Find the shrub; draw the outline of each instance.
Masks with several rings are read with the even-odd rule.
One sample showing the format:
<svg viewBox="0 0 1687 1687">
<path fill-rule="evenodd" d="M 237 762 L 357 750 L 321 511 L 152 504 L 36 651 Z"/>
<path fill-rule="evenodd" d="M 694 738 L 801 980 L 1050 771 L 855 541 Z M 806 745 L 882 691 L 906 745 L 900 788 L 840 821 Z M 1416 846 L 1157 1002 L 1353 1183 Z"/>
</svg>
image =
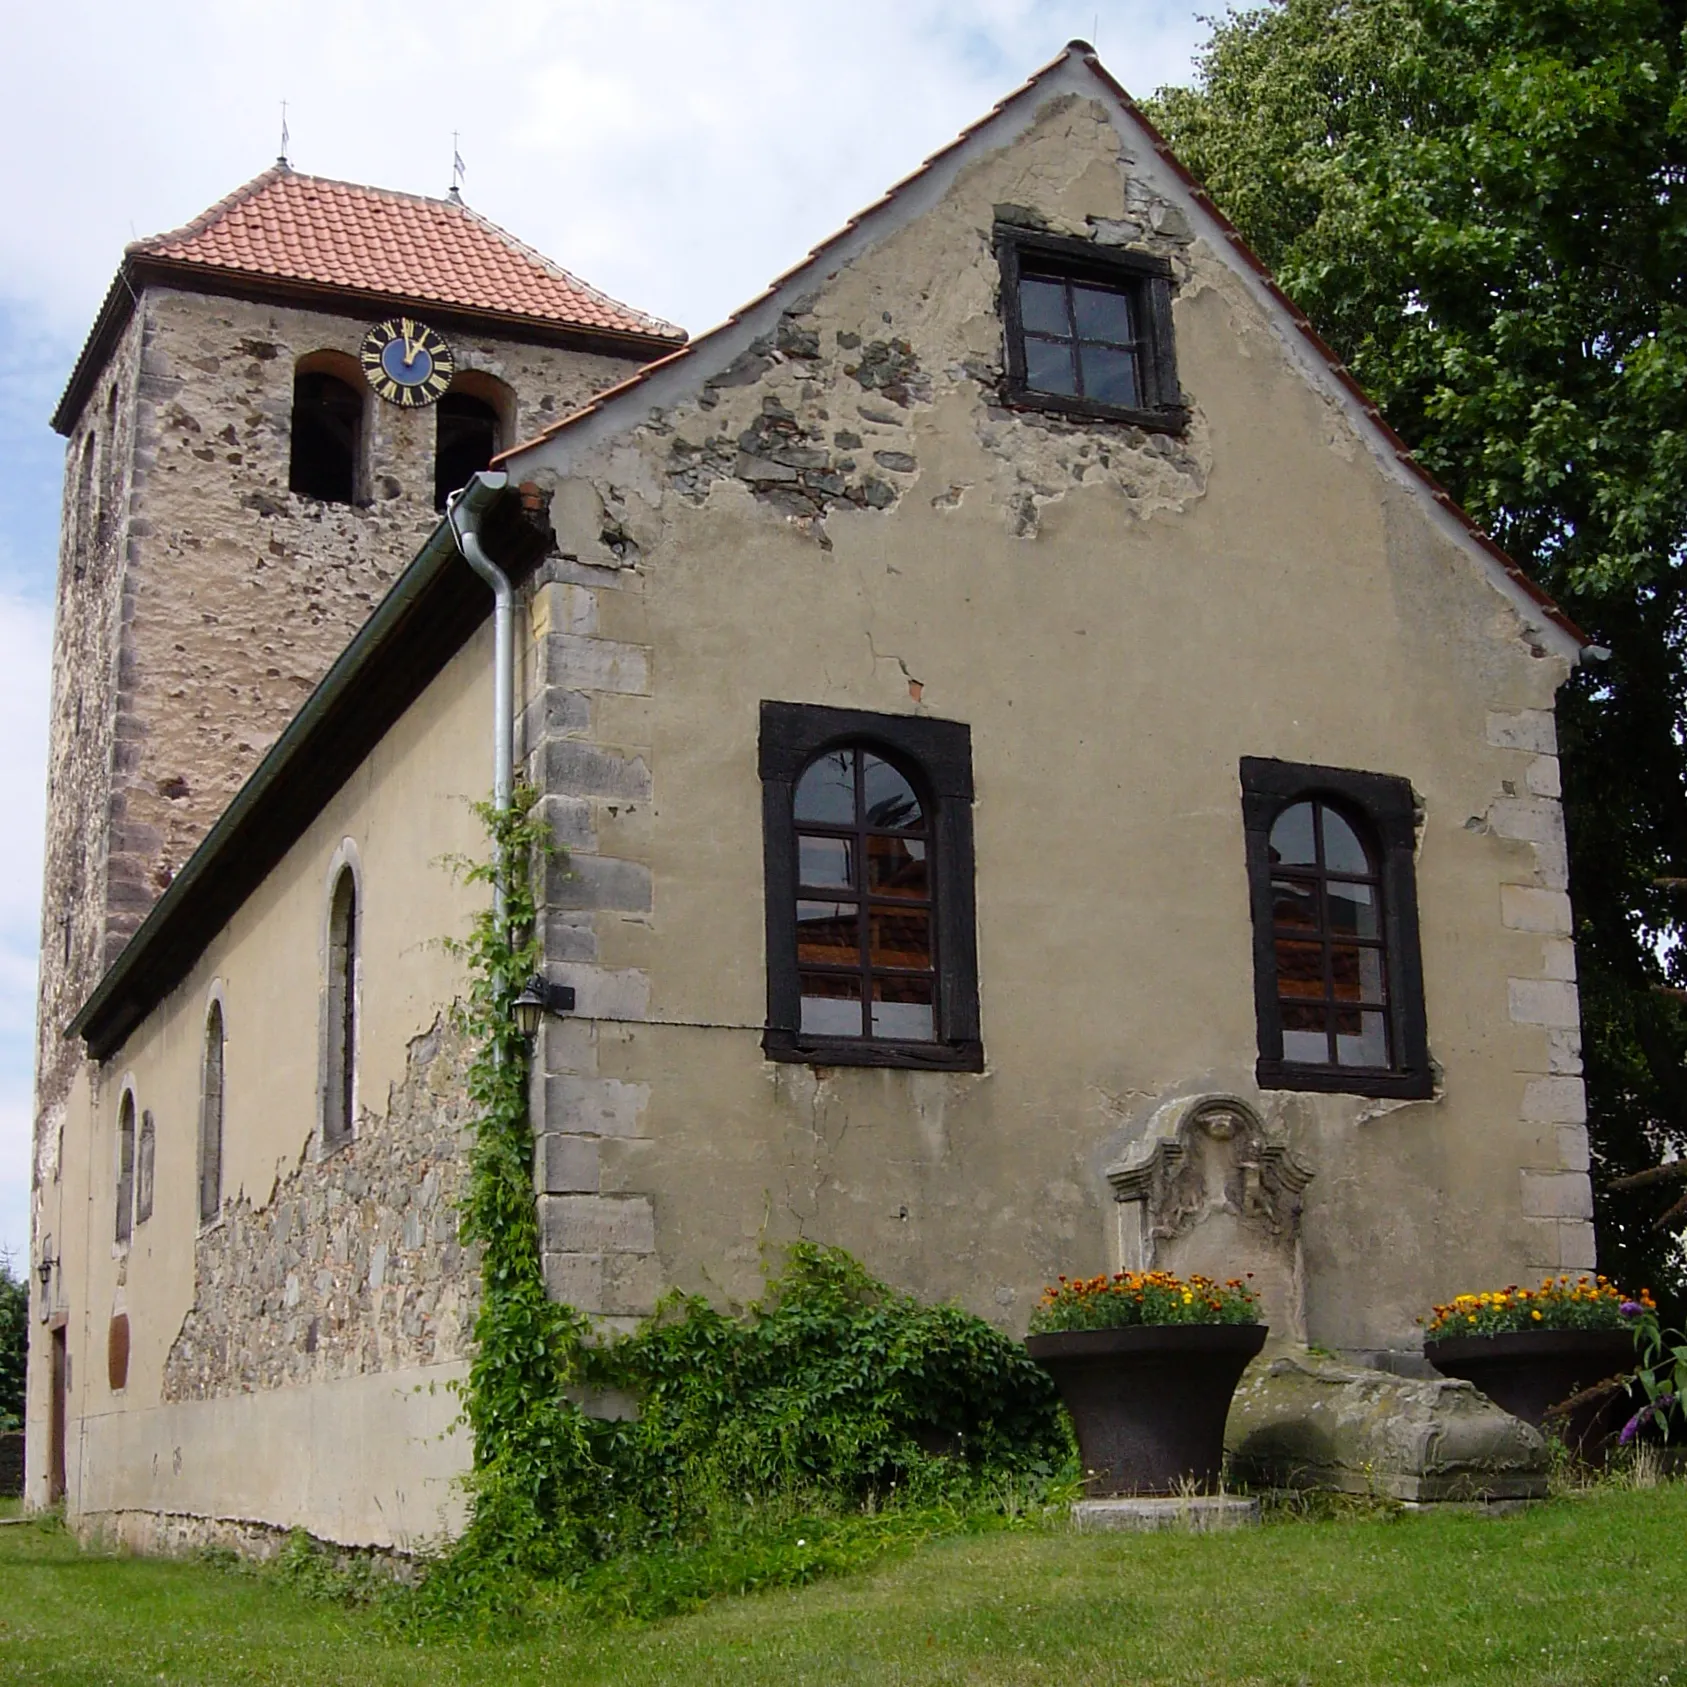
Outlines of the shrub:
<svg viewBox="0 0 1687 1687">
<path fill-rule="evenodd" d="M 1056 1284 L 1046 1288 L 1029 1324 L 1033 1333 L 1151 1325 L 1222 1324 L 1253 1324 L 1259 1322 L 1257 1294 L 1239 1277 L 1221 1284 L 1197 1274 L 1185 1280 L 1164 1272 L 1121 1272 L 1082 1279 L 1059 1278 Z"/>
<path fill-rule="evenodd" d="M 550 1428 L 507 1473 L 495 1463 L 476 1472 L 472 1527 L 454 1549 L 432 1567 L 414 1608 L 419 1614 L 480 1621 L 536 1611 L 563 1589 L 598 1613 L 647 1618 L 686 1608 L 716 1594 L 806 1582 L 932 1535 L 989 1524 L 1052 1497 L 1077 1474 L 1068 1429 L 1049 1379 L 1016 1341 L 955 1305 L 925 1305 L 878 1282 L 842 1250 L 797 1243 L 759 1301 L 736 1313 L 720 1312 L 699 1297 L 671 1296 L 630 1335 L 601 1345 L 581 1340 L 572 1363 L 582 1388 L 631 1394 L 639 1414 L 625 1421 L 593 1418 L 565 1397 L 550 1400 Z"/>
</svg>

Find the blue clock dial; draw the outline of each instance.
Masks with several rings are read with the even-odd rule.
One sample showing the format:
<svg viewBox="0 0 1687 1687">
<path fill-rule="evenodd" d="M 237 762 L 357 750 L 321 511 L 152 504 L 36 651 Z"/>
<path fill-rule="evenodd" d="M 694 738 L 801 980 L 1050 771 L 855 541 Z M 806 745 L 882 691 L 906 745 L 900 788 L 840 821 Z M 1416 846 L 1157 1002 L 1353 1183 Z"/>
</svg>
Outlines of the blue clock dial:
<svg viewBox="0 0 1687 1687">
<path fill-rule="evenodd" d="M 365 334 L 360 361 L 369 384 L 381 398 L 404 409 L 431 405 L 449 389 L 455 368 L 450 346 L 432 327 L 408 317 L 397 317 L 375 325 Z"/>
<path fill-rule="evenodd" d="M 388 342 L 382 351 L 380 360 L 383 371 L 401 386 L 418 386 L 425 382 L 433 371 L 433 360 L 426 347 L 400 339 L 395 339 Z"/>
</svg>

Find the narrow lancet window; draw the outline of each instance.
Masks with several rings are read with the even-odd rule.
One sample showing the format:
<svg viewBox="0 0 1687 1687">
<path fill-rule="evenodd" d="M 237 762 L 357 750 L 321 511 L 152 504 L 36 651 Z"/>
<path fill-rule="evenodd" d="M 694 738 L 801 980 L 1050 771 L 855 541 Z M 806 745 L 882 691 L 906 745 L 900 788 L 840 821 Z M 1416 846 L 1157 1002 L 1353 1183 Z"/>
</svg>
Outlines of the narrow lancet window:
<svg viewBox="0 0 1687 1687">
<path fill-rule="evenodd" d="M 350 867 L 341 870 L 335 884 L 330 908 L 326 1005 L 327 1055 L 324 1086 L 324 1147 L 333 1148 L 351 1137 L 355 1116 L 355 1088 L 358 964 L 358 925 L 357 886 Z"/>
<path fill-rule="evenodd" d="M 207 1022 L 201 1100 L 199 1150 L 199 1216 L 202 1224 L 214 1220 L 220 1211 L 222 1196 L 222 1161 L 223 1157 L 225 1040 L 223 1015 L 221 1003 L 212 1003 Z"/>
<path fill-rule="evenodd" d="M 131 1239 L 133 1225 L 136 1146 L 136 1112 L 133 1094 L 126 1092 L 121 1102 L 118 1124 L 116 1195 L 115 1206 L 115 1240 L 121 1245 Z"/>
</svg>

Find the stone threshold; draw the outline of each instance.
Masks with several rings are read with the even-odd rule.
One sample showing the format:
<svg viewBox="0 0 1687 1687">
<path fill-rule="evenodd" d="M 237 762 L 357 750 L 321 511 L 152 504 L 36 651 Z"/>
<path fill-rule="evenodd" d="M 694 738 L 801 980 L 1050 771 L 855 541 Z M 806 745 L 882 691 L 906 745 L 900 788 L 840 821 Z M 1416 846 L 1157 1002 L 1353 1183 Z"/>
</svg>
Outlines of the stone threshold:
<svg viewBox="0 0 1687 1687">
<path fill-rule="evenodd" d="M 1078 1532 L 1150 1532 L 1171 1530 L 1205 1532 L 1256 1525 L 1261 1521 L 1261 1504 L 1257 1498 L 1227 1495 L 1166 1496 L 1162 1497 L 1130 1496 L 1077 1501 L 1072 1508 L 1072 1523 Z"/>
</svg>

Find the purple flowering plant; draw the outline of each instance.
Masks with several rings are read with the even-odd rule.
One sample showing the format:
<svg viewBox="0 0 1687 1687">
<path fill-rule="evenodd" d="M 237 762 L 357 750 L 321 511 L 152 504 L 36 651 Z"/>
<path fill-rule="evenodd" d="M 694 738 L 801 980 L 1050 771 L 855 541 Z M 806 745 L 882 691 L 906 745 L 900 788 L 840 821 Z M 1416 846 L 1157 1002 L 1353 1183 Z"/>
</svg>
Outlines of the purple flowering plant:
<svg viewBox="0 0 1687 1687">
<path fill-rule="evenodd" d="M 1687 1333 L 1664 1329 L 1648 1296 L 1645 1303 L 1625 1300 L 1621 1310 L 1633 1329 L 1639 1361 L 1633 1380 L 1646 1395 L 1646 1402 L 1624 1425 L 1618 1438 L 1621 1445 L 1629 1445 L 1648 1424 L 1657 1423 L 1667 1439 L 1673 1419 L 1683 1415 L 1683 1400 L 1687 1393 Z"/>
</svg>

